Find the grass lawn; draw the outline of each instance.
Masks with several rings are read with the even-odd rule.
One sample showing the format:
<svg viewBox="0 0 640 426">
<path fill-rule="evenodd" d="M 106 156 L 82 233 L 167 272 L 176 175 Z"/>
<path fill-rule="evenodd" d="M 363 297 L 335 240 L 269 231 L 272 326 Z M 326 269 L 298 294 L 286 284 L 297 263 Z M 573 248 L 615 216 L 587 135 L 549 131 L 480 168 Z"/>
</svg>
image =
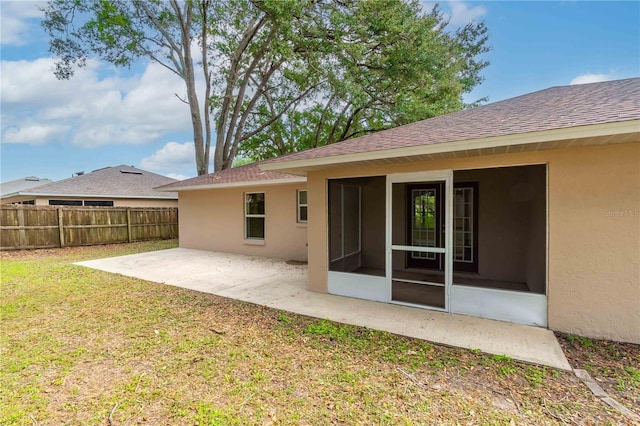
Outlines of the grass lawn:
<svg viewBox="0 0 640 426">
<path fill-rule="evenodd" d="M 215 296 L 93 270 L 70 264 L 76 261 L 175 247 L 175 241 L 2 253 L 0 425 L 64 424 L 177 424 L 221 425 L 270 424 L 321 425 L 326 424 L 534 424 L 627 424 L 631 421 L 614 411 L 594 396 L 572 373 L 519 363 L 507 358 L 435 345 L 428 342 L 302 316 Z M 640 351 L 637 346 L 595 341 L 574 336 L 560 336 L 571 362 L 583 364 L 615 399 L 633 409 L 640 405 Z"/>
</svg>

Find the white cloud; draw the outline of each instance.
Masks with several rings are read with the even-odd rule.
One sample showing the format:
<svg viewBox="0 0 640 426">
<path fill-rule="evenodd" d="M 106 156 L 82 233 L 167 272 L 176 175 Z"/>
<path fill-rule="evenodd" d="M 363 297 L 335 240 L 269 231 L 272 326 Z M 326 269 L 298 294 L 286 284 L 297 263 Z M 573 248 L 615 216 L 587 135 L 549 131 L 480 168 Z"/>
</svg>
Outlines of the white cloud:
<svg viewBox="0 0 640 426">
<path fill-rule="evenodd" d="M 39 25 L 38 21 L 43 15 L 39 8 L 44 6 L 46 2 L 30 1 L 0 1 L 0 44 L 5 45 L 22 46 L 31 41 L 33 27 Z"/>
<path fill-rule="evenodd" d="M 52 139 L 56 139 L 67 134 L 70 129 L 70 126 L 60 125 L 29 125 L 18 128 L 9 128 L 4 134 L 3 141 L 7 143 L 23 143 L 36 145 L 39 144 L 43 144 Z"/>
<path fill-rule="evenodd" d="M 168 173 L 166 176 L 180 181 L 188 179 L 192 177 L 194 176 L 189 176 L 181 174 Z"/>
<path fill-rule="evenodd" d="M 615 78 L 612 73 L 607 74 L 587 73 L 579 75 L 570 81 L 569 85 L 574 85 L 592 83 L 601 82 L 611 80 Z"/>
<path fill-rule="evenodd" d="M 143 158 L 140 163 L 141 169 L 148 169 L 154 171 L 176 171 L 188 166 L 195 166 L 195 148 L 193 142 L 186 142 L 182 144 L 175 142 L 169 142 L 148 157 Z"/>
<path fill-rule="evenodd" d="M 69 141 L 79 146 L 90 147 L 112 144 L 143 144 L 156 140 L 165 134 L 192 131 L 188 106 L 176 99 L 175 94 L 184 95 L 184 81 L 154 62 L 148 65 L 142 75 L 104 77 L 105 71 L 113 71 L 107 66 L 91 59 L 86 68 L 78 70 L 70 80 L 58 80 L 53 74 L 54 58 L 40 58 L 32 61 L 1 61 L 0 99 L 2 103 L 2 141 L 8 141 L 11 136 L 14 143 L 40 143 Z M 48 134 L 50 140 L 42 140 L 42 133 L 26 131 L 34 122 L 46 129 L 52 126 L 65 126 L 70 130 L 66 133 L 56 132 Z"/>
<path fill-rule="evenodd" d="M 483 6 L 478 6 L 470 7 L 467 2 L 454 0 L 442 3 L 424 0 L 420 3 L 424 12 L 430 13 L 436 5 L 437 5 L 445 20 L 453 27 L 462 27 L 472 22 L 476 21 L 483 16 L 487 14 L 487 9 Z"/>
<path fill-rule="evenodd" d="M 487 9 L 482 6 L 476 6 L 470 7 L 465 1 L 448 1 L 448 5 L 451 11 L 450 18 L 450 24 L 454 26 L 463 26 L 468 24 L 487 14 Z"/>
</svg>

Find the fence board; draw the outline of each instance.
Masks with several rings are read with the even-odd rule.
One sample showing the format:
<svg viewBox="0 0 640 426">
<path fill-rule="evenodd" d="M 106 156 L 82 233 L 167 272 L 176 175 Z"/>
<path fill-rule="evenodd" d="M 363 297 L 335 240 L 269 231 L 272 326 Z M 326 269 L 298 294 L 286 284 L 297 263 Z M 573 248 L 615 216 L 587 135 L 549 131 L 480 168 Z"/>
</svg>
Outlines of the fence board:
<svg viewBox="0 0 640 426">
<path fill-rule="evenodd" d="M 0 210 L 0 249 L 5 250 L 35 248 L 92 245 L 160 239 L 178 238 L 178 208 L 81 207 L 65 206 L 1 205 Z"/>
</svg>

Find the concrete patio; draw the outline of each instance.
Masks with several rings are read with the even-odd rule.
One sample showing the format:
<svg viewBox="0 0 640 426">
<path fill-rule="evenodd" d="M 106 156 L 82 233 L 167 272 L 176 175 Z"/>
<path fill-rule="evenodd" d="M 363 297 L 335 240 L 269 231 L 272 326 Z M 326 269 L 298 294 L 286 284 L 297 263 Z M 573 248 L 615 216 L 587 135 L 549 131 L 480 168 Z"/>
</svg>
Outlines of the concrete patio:
<svg viewBox="0 0 640 426">
<path fill-rule="evenodd" d="M 565 370 L 571 369 L 552 331 L 546 329 L 396 305 L 310 292 L 306 290 L 307 270 L 305 265 L 291 265 L 282 260 L 180 248 L 81 262 L 78 265 L 235 299 L 309 316 L 395 333 L 446 345 L 479 350 L 487 353 L 505 355 L 515 359 Z"/>
</svg>

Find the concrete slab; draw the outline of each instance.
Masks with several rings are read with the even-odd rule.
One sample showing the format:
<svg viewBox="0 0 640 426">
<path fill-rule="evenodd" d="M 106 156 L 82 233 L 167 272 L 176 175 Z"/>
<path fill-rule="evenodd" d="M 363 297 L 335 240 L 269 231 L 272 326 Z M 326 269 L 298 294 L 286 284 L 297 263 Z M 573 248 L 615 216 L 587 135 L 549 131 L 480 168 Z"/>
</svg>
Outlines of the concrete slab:
<svg viewBox="0 0 640 426">
<path fill-rule="evenodd" d="M 565 370 L 571 369 L 553 332 L 547 329 L 403 306 L 306 291 L 307 271 L 306 265 L 289 265 L 283 260 L 180 248 L 124 256 L 77 263 L 83 266 L 249 302 L 296 313 L 408 336 L 446 345 L 480 350 L 487 353 L 505 355 L 515 359 Z"/>
</svg>

